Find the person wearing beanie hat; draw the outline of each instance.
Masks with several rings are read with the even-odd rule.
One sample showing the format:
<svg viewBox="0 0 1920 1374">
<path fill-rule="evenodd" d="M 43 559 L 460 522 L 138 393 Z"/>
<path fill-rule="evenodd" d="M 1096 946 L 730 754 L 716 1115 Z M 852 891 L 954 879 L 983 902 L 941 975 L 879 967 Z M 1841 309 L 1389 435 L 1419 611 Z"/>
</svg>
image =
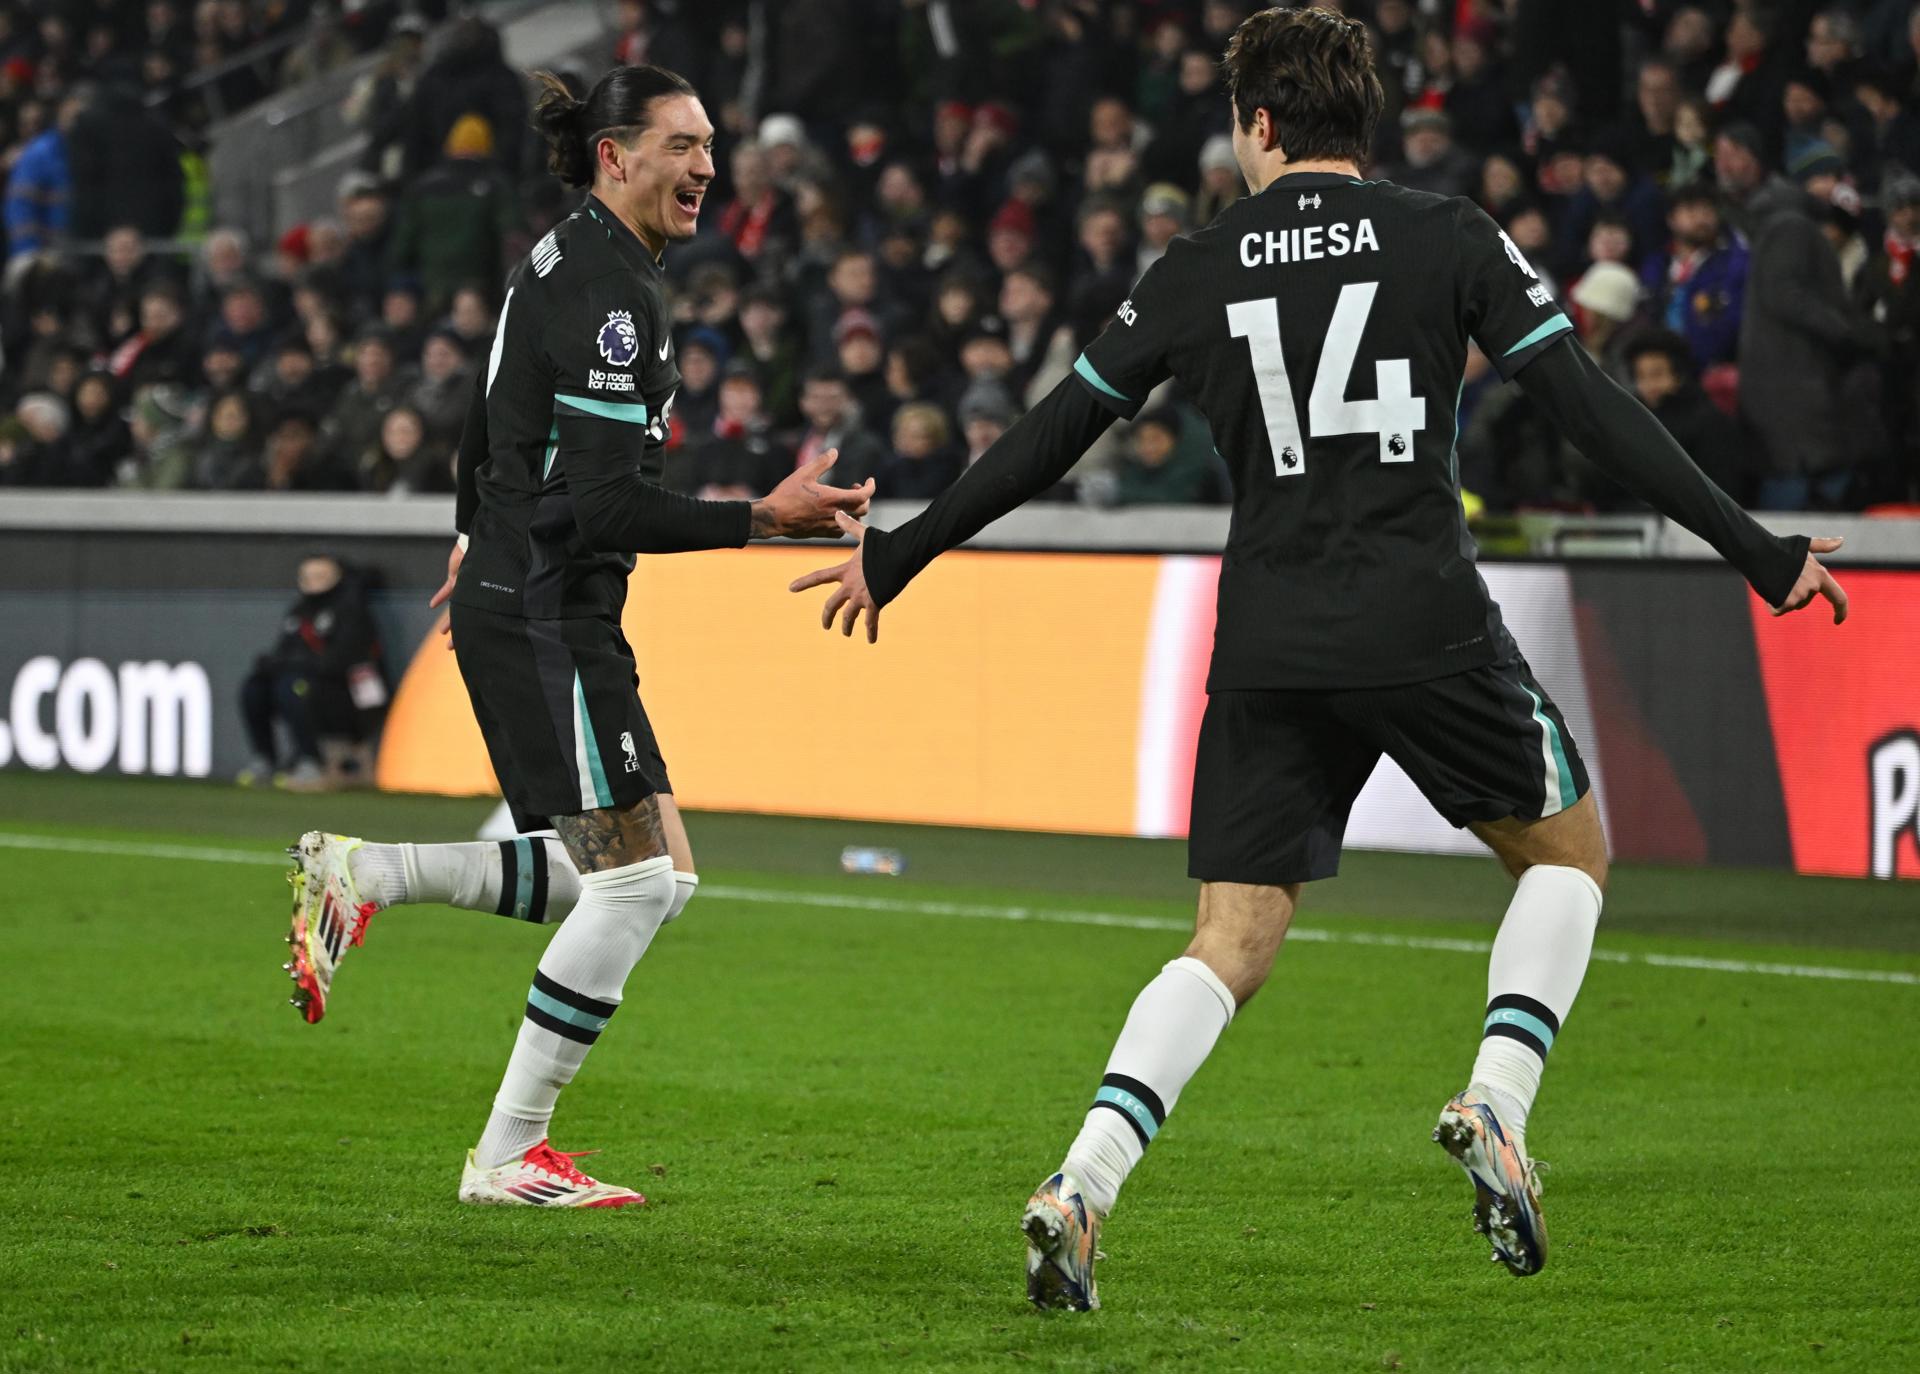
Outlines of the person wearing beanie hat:
<svg viewBox="0 0 1920 1374">
<path fill-rule="evenodd" d="M 1888 345 L 1880 410 L 1885 431 L 1890 437 L 1892 467 L 1880 496 L 1888 500 L 1920 500 L 1920 178 L 1905 173 L 1884 178 L 1879 196 L 1886 223 L 1882 238 L 1856 283 L 1856 294 L 1866 312 L 1884 332 Z"/>
<path fill-rule="evenodd" d="M 1779 209 L 1804 204 L 1804 197 L 1794 184 L 1769 168 L 1765 143 L 1759 129 L 1749 122 L 1737 121 L 1724 126 L 1715 137 L 1713 147 L 1714 175 L 1722 197 L 1722 211 L 1727 222 L 1750 242 L 1754 240 L 1762 222 Z"/>
<path fill-rule="evenodd" d="M 1192 222 L 1199 227 L 1209 224 L 1227 207 L 1239 199 L 1246 192 L 1231 138 L 1224 134 L 1214 134 L 1203 144 L 1199 159 L 1199 188 L 1191 207 Z"/>
<path fill-rule="evenodd" d="M 467 281 L 497 282 L 503 269 L 506 244 L 521 226 L 521 213 L 513 185 L 495 161 L 495 133 L 488 120 L 470 112 L 457 118 L 445 139 L 442 160 L 409 185 L 396 208 L 386 250 L 389 273 L 417 275 L 424 289 L 425 313 L 430 317 L 444 313 L 457 289 Z"/>
<path fill-rule="evenodd" d="M 1187 221 L 1191 198 L 1180 188 L 1170 183 L 1160 182 L 1150 185 L 1142 195 L 1139 208 L 1140 241 L 1136 256 L 1136 273 L 1142 273 L 1162 256 L 1171 240 L 1190 227 Z"/>
</svg>

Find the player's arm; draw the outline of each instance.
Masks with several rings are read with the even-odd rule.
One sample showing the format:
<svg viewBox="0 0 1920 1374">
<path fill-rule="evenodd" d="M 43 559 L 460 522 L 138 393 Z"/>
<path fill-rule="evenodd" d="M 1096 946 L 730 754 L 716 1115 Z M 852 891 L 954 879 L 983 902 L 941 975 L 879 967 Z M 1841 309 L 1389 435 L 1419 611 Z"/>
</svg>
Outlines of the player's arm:
<svg viewBox="0 0 1920 1374">
<path fill-rule="evenodd" d="M 1167 346 L 1177 293 L 1165 257 L 1145 273 L 1110 325 L 1077 359 L 1074 371 L 1004 434 L 962 477 L 919 515 L 892 532 L 870 530 L 845 517 L 838 523 L 860 543 L 847 563 L 805 575 L 789 585 L 796 592 L 831 582 L 837 585 L 823 607 L 822 626 L 829 629 L 837 615 L 847 636 L 864 613 L 869 643 L 876 640 L 878 611 L 898 596 L 910 580 L 942 553 L 965 542 L 992 522 L 1058 482 L 1116 419 L 1136 416 L 1149 392 L 1168 376 Z"/>
<path fill-rule="evenodd" d="M 872 489 L 821 486 L 819 479 L 834 457 L 825 453 L 760 500 L 706 501 L 673 492 L 643 479 L 637 460 L 650 432 L 660 433 L 665 423 L 631 392 L 596 391 L 589 386 L 590 374 L 611 366 L 599 348 L 601 330 L 614 311 L 629 312 L 638 332 L 640 353 L 652 347 L 652 337 L 664 337 L 666 322 L 654 320 L 641 290 L 617 275 L 588 284 L 569 309 L 559 311 L 547 330 L 546 345 L 555 380 L 552 467 L 567 482 L 578 530 L 590 550 L 628 554 L 654 554 L 738 547 L 755 538 L 829 536 L 838 532 L 833 519 L 837 511 L 864 512 Z"/>
<path fill-rule="evenodd" d="M 1846 594 L 1811 554 L 1838 548 L 1839 540 L 1811 540 L 1805 535 L 1782 537 L 1770 533 L 1716 486 L 1644 405 L 1615 383 L 1571 337 L 1564 337 L 1541 352 L 1516 378 L 1523 391 L 1585 456 L 1658 511 L 1706 541 L 1746 578 L 1763 600 L 1777 611 L 1797 609 L 1817 593 L 1833 602 L 1836 624 L 1846 616 Z"/>
<path fill-rule="evenodd" d="M 1834 603 L 1837 620 L 1845 616 L 1845 595 L 1811 553 L 1806 537 L 1781 539 L 1765 531 L 1711 482 L 1650 413 L 1602 372 L 1575 340 L 1572 325 L 1519 249 L 1483 211 L 1466 201 L 1454 202 L 1457 306 L 1465 326 L 1503 380 L 1517 382 L 1578 449 L 1657 510 L 1703 538 L 1740 571 L 1777 613 L 1799 608 L 1818 593 Z M 1830 552 L 1840 541 L 1816 540 L 1812 552 Z"/>
<path fill-rule="evenodd" d="M 863 538 L 862 555 L 866 584 L 878 609 L 897 597 L 909 581 L 939 555 L 966 542 L 986 526 L 1059 482 L 1117 417 L 1072 377 L 1063 379 L 1041 402 L 1009 428 L 956 483 L 940 494 L 925 511 L 893 531 L 868 530 Z"/>
<path fill-rule="evenodd" d="M 487 373 L 477 374 L 456 455 L 456 541 L 449 555 L 446 580 L 429 601 L 430 608 L 439 608 L 452 597 L 478 505 L 477 469 L 486 459 L 488 449 L 486 411 Z M 450 618 L 442 616 L 439 627 L 441 634 L 450 635 Z"/>
</svg>

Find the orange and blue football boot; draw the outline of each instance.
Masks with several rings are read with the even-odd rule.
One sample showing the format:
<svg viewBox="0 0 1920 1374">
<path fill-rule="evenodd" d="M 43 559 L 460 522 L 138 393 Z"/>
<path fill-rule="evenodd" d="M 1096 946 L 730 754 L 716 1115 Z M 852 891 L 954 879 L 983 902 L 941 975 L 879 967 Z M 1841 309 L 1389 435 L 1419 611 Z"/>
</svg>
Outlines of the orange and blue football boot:
<svg viewBox="0 0 1920 1374">
<path fill-rule="evenodd" d="M 1040 1309 L 1093 1310 L 1100 1306 L 1095 1283 L 1094 1270 L 1101 1219 L 1084 1200 L 1078 1180 L 1058 1172 L 1043 1183 L 1029 1199 L 1020 1227 L 1027 1241 L 1027 1289 L 1029 1300 Z"/>
<path fill-rule="evenodd" d="M 1470 1087 L 1450 1100 L 1443 1109 L 1432 1136 L 1465 1170 L 1476 1191 L 1472 1215 L 1475 1230 L 1488 1238 L 1493 1247 L 1492 1261 L 1503 1263 L 1513 1275 L 1521 1277 L 1537 1274 L 1547 1262 L 1548 1244 L 1536 1167 L 1519 1143 L 1503 1128 L 1492 1105 Z"/>
</svg>

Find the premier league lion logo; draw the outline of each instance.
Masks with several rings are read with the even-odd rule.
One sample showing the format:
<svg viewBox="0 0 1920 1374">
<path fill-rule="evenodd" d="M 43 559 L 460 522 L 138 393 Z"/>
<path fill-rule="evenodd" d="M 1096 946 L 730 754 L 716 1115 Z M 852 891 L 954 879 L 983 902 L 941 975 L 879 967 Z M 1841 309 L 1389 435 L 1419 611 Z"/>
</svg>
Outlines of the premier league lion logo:
<svg viewBox="0 0 1920 1374">
<path fill-rule="evenodd" d="M 631 313 L 626 311 L 612 311 L 599 332 L 597 341 L 600 354 L 612 366 L 624 368 L 632 364 L 639 352 L 639 341 Z"/>
</svg>

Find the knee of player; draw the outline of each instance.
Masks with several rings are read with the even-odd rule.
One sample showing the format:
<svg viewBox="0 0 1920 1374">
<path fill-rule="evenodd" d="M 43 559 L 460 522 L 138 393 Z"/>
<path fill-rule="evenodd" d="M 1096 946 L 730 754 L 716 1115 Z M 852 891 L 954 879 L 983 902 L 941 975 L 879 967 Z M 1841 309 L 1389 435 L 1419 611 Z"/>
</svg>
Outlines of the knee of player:
<svg viewBox="0 0 1920 1374">
<path fill-rule="evenodd" d="M 1264 986 L 1274 961 L 1272 952 L 1248 944 L 1197 935 L 1184 952 L 1185 957 L 1196 959 L 1205 964 L 1233 996 L 1236 1006 L 1243 1006 Z"/>
</svg>

